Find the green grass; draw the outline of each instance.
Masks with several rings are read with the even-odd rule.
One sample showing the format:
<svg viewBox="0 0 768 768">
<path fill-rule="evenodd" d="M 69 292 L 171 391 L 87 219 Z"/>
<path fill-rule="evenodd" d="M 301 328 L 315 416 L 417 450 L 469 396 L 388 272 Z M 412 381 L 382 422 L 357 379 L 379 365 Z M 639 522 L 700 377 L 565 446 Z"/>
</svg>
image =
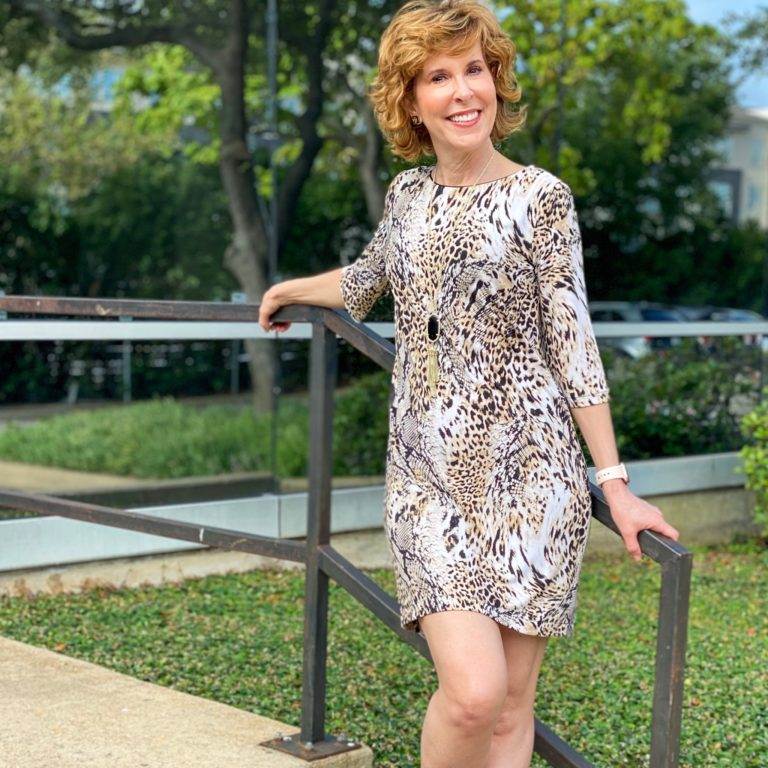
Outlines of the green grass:
<svg viewBox="0 0 768 768">
<path fill-rule="evenodd" d="M 300 715 L 303 578 L 301 572 L 260 571 L 190 580 L 179 586 L 95 592 L 69 596 L 0 599 L 0 634 L 91 661 L 136 677 L 255 712 L 298 726 Z M 575 636 L 550 639 L 538 687 L 537 715 L 596 764 L 615 768 L 647 766 L 659 576 L 659 567 L 649 561 L 638 564 L 623 556 L 586 559 L 583 567 Z M 691 600 L 680 766 L 684 768 L 764 768 L 768 763 L 768 610 L 765 581 L 768 552 L 755 542 L 716 549 L 695 548 Z M 376 767 L 418 766 L 419 737 L 425 707 L 437 681 L 431 666 L 372 617 L 338 586 L 330 583 L 327 730 L 334 734 L 344 731 L 373 747 Z M 391 571 L 373 571 L 370 575 L 391 594 L 395 590 Z M 536 756 L 533 765 L 540 768 L 546 764 Z"/>
</svg>

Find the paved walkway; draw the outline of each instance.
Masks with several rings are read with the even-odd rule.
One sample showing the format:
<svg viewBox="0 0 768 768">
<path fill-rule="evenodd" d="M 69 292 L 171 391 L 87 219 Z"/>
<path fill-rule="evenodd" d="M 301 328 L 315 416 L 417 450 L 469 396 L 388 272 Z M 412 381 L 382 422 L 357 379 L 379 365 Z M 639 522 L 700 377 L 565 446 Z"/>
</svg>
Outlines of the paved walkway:
<svg viewBox="0 0 768 768">
<path fill-rule="evenodd" d="M 156 481 L 148 481 L 129 477 L 98 473 L 84 472 L 2 460 L 0 464 L 0 485 L 7 489 L 54 493 L 65 492 L 86 491 L 119 487 L 140 487 L 156 483 Z"/>
<path fill-rule="evenodd" d="M 313 768 L 370 768 L 373 764 L 371 749 L 364 745 L 340 754 L 310 762 L 260 745 L 265 740 L 299 732 L 299 728 L 223 704 L 139 680 L 90 663 L 0 637 L 0 765 L 10 768 L 203 768 L 231 768 L 238 765 L 253 768 L 298 768 L 312 764 Z"/>
</svg>

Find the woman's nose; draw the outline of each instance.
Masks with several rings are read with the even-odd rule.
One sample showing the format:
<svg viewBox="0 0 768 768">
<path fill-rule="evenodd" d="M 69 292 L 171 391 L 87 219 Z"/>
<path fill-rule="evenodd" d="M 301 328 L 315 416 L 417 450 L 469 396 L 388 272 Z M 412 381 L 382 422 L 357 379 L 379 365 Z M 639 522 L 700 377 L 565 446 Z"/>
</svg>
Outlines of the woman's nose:
<svg viewBox="0 0 768 768">
<path fill-rule="evenodd" d="M 465 100 L 473 95 L 473 92 L 471 87 L 469 81 L 462 77 L 458 77 L 456 81 L 454 92 L 455 98 Z"/>
</svg>

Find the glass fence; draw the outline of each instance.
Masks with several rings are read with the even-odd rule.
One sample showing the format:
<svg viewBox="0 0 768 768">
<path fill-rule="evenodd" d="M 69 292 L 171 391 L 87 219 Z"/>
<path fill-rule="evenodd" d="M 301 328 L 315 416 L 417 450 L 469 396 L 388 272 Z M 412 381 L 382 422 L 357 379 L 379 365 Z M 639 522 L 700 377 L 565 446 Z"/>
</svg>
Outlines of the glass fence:
<svg viewBox="0 0 768 768">
<path fill-rule="evenodd" d="M 0 460 L 7 483 L 14 473 L 38 473 L 40 490 L 56 482 L 55 470 L 99 476 L 102 485 L 119 485 L 120 478 L 146 486 L 193 478 L 198 482 L 196 499 L 219 498 L 223 491 L 216 488 L 229 481 L 231 493 L 284 492 L 301 488 L 307 471 L 309 423 L 308 368 L 311 324 L 295 322 L 285 333 L 267 333 L 254 323 L 137 320 L 133 322 L 5 318 L 0 320 L 0 360 L 4 374 L 0 383 Z M 611 393 L 611 411 L 622 461 L 738 451 L 746 440 L 740 421 L 762 402 L 768 346 L 768 321 L 664 321 L 593 321 Z M 357 483 L 384 476 L 390 374 L 340 340 L 334 414 L 333 474 L 335 481 Z M 252 392 L 246 339 L 277 342 L 272 397 L 257 403 Z M 394 339 L 392 322 L 370 322 L 365 325 L 384 338 Z M 151 503 L 182 498 L 148 493 Z M 19 513 L 0 511 L 6 519 Z M 230 483 L 235 475 L 244 485 Z"/>
</svg>

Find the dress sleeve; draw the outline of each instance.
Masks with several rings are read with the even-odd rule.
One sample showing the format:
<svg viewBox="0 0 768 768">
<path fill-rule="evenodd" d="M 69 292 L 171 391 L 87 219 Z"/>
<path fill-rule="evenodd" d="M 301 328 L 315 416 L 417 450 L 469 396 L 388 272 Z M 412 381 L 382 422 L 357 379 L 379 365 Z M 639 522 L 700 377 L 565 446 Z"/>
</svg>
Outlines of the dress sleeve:
<svg viewBox="0 0 768 768">
<path fill-rule="evenodd" d="M 582 407 L 610 401 L 610 393 L 588 310 L 580 229 L 572 192 L 567 184 L 558 179 L 555 184 L 546 186 L 537 196 L 533 218 L 533 258 L 537 277 L 543 349 L 545 359 L 570 407 Z"/>
<path fill-rule="evenodd" d="M 340 283 L 340 289 L 345 308 L 356 322 L 362 322 L 378 299 L 391 289 L 385 267 L 385 259 L 389 234 L 393 218 L 393 206 L 395 194 L 395 179 L 390 184 L 386 195 L 383 215 L 370 241 L 356 260 L 342 268 Z"/>
</svg>

